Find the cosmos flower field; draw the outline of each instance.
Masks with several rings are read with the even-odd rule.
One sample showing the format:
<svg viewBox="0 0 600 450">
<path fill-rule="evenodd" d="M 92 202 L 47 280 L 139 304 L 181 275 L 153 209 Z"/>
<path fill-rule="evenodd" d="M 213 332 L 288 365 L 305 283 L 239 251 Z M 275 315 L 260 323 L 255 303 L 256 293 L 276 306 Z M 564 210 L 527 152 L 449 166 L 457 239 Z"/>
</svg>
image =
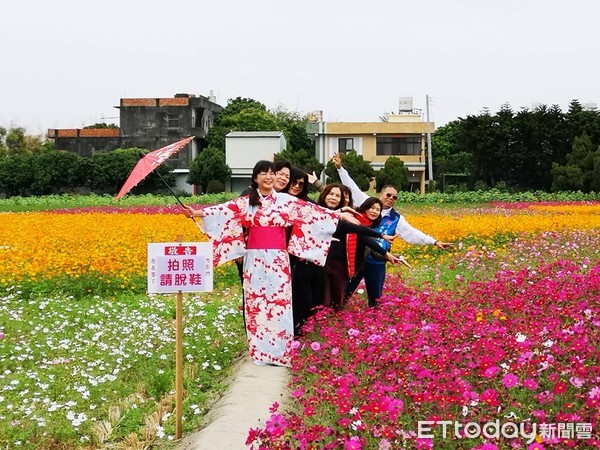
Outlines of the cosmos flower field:
<svg viewBox="0 0 600 450">
<path fill-rule="evenodd" d="M 548 202 L 544 203 L 491 203 L 483 205 L 423 205 L 405 208 L 408 222 L 441 240 L 456 243 L 450 251 L 396 243 L 393 250 L 406 256 L 414 269 L 391 268 L 380 308 L 368 310 L 364 294 L 358 292 L 340 314 L 321 311 L 308 323 L 305 337 L 295 342 L 290 399 L 283 405 L 273 405 L 271 419 L 261 428 L 249 430 L 248 446 L 255 448 L 360 449 L 429 448 L 473 448 L 489 450 L 507 448 L 598 448 L 598 414 L 600 399 L 600 202 Z M 196 226 L 175 207 L 91 208 L 0 214 L 0 448 L 99 448 L 118 445 L 142 448 L 173 437 L 173 297 L 145 295 L 147 242 L 203 240 Z M 215 293 L 185 297 L 185 396 L 184 421 L 186 431 L 197 428 L 210 405 L 210 398 L 225 390 L 224 375 L 245 348 L 237 274 L 231 265 L 215 270 Z M 495 422 L 523 424 L 526 433 L 536 430 L 533 440 L 522 436 L 470 437 L 453 432 L 455 424 Z M 430 432 L 418 434 L 418 421 L 430 422 Z M 454 423 L 446 437 L 442 436 L 443 421 Z"/>
<path fill-rule="evenodd" d="M 415 266 L 412 271 L 395 268 L 388 275 L 380 307 L 366 310 L 364 294 L 356 294 L 342 313 L 320 312 L 306 325 L 307 336 L 294 344 L 295 361 L 288 403 L 271 407 L 272 416 L 263 426 L 249 431 L 247 442 L 251 448 L 330 449 L 495 449 L 597 448 L 600 404 L 600 211 L 597 204 L 498 204 L 470 209 L 454 208 L 406 215 L 410 223 L 440 239 L 457 243 L 455 250 L 444 252 L 405 245 L 397 246 Z"/>
</svg>

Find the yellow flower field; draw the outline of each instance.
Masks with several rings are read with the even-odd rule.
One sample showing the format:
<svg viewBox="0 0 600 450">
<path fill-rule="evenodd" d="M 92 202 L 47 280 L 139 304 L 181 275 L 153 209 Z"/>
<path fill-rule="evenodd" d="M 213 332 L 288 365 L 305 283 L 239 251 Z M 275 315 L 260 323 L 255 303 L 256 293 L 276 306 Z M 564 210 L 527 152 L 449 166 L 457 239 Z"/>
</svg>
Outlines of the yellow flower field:
<svg viewBox="0 0 600 450">
<path fill-rule="evenodd" d="M 19 282 L 24 279 L 37 280 L 49 279 L 57 275 L 67 275 L 75 278 L 88 274 L 97 274 L 108 278 L 117 276 L 126 279 L 132 276 L 144 276 L 146 272 L 146 251 L 148 242 L 163 242 L 176 241 L 179 234 L 184 241 L 200 241 L 206 239 L 192 222 L 182 214 L 128 214 L 94 212 L 71 214 L 60 214 L 48 212 L 10 213 L 0 215 L 0 283 L 6 285 Z M 504 208 L 455 208 L 412 210 L 405 215 L 410 224 L 442 241 L 457 242 L 468 237 L 486 238 L 505 233 L 536 233 L 551 230 L 578 229 L 583 230 L 600 228 L 600 204 L 525 204 L 521 207 Z M 394 245 L 394 250 L 401 251 L 406 245 L 401 240 Z"/>
</svg>

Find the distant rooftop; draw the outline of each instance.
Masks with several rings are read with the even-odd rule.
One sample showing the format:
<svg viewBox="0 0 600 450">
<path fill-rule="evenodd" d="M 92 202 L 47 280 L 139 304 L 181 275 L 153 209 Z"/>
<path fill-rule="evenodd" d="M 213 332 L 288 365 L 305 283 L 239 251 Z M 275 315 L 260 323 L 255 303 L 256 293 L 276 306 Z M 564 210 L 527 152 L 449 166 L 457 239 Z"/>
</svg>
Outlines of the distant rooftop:
<svg viewBox="0 0 600 450">
<path fill-rule="evenodd" d="M 283 135 L 283 131 L 230 131 L 225 137 L 279 137 Z"/>
</svg>

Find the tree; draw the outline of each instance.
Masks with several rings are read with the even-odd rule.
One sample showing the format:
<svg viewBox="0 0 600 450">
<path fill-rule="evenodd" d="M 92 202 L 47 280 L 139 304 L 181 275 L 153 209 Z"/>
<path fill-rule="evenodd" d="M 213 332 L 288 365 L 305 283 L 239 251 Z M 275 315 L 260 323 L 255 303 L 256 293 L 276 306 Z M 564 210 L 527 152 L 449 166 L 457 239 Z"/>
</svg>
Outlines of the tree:
<svg viewBox="0 0 600 450">
<path fill-rule="evenodd" d="M 93 191 L 100 193 L 117 193 L 120 188 L 124 183 L 139 160 L 139 153 L 141 149 L 134 148 L 128 149 L 116 149 L 110 152 L 96 152 L 91 157 L 90 177 L 88 182 Z"/>
<path fill-rule="evenodd" d="M 210 181 L 223 181 L 232 175 L 230 168 L 226 165 L 224 152 L 217 148 L 209 146 L 196 156 L 190 165 L 189 175 L 187 179 L 187 183 L 199 185 L 203 193 L 207 193 L 208 185 Z"/>
<path fill-rule="evenodd" d="M 308 153 L 314 153 L 314 143 L 309 137 L 306 131 L 307 119 L 307 115 L 302 115 L 297 112 L 291 112 L 280 106 L 271 113 L 275 120 L 277 125 L 277 129 L 283 131 L 285 135 L 287 144 L 287 149 L 294 152 L 304 150 Z"/>
<path fill-rule="evenodd" d="M 277 123 L 275 119 L 267 110 L 265 105 L 252 99 L 238 97 L 229 101 L 227 106 L 216 116 L 214 125 L 209 131 L 206 138 L 208 146 L 219 149 L 223 152 L 225 151 L 225 135 L 232 131 L 273 131 L 278 130 Z"/>
<path fill-rule="evenodd" d="M 370 183 L 373 179 L 375 175 L 375 172 L 367 160 L 366 161 L 353 150 L 345 154 L 341 154 L 342 165 L 348 172 L 351 177 L 356 183 L 361 190 L 366 191 L 370 188 Z M 327 182 L 339 182 L 340 180 L 337 170 L 331 161 L 329 161 L 325 170 L 325 173 L 328 177 Z"/>
<path fill-rule="evenodd" d="M 6 135 L 5 142 L 7 149 L 7 153 L 11 155 L 27 153 L 27 141 L 25 133 L 25 129 L 21 127 L 11 128 Z"/>
<path fill-rule="evenodd" d="M 70 152 L 59 151 L 51 149 L 39 153 L 32 156 L 32 161 L 33 181 L 31 185 L 31 193 L 34 195 L 43 195 L 50 194 L 72 189 L 83 185 L 85 180 L 82 175 L 85 173 L 79 171 L 79 160 L 83 158 L 74 153 Z"/>
<path fill-rule="evenodd" d="M 432 154 L 434 178 L 437 186 L 443 186 L 443 174 L 460 174 L 469 175 L 472 167 L 472 153 L 464 149 L 457 141 L 457 135 L 462 125 L 460 121 L 456 120 L 451 122 L 437 129 L 432 137 Z"/>
<path fill-rule="evenodd" d="M 104 123 L 97 123 L 90 125 L 82 127 L 85 129 L 118 129 L 119 127 L 118 125 L 111 123 L 110 124 Z"/>
<path fill-rule="evenodd" d="M 8 149 L 6 146 L 5 141 L 7 133 L 7 130 L 3 127 L 0 126 L 0 158 L 4 157 L 8 155 Z"/>
<path fill-rule="evenodd" d="M 388 185 L 394 186 L 398 190 L 406 190 L 409 184 L 408 169 L 404 166 L 404 162 L 398 158 L 394 157 L 389 157 L 386 161 L 383 168 L 377 172 L 376 178 L 376 191 L 380 192 L 383 186 Z"/>
<path fill-rule="evenodd" d="M 321 163 L 318 160 L 314 154 L 304 149 L 296 150 L 287 149 L 274 155 L 274 160 L 288 160 L 292 165 L 301 169 L 308 173 L 312 173 L 313 171 L 318 174 L 322 172 L 325 166 Z"/>
<path fill-rule="evenodd" d="M 567 162 L 563 166 L 555 162 L 552 167 L 552 173 L 553 177 L 552 190 L 556 191 L 563 190 L 580 190 L 586 192 L 600 190 L 600 146 L 594 151 L 590 136 L 585 132 L 580 136 L 575 138 L 572 146 L 572 150 L 567 156 Z"/>
<path fill-rule="evenodd" d="M 290 112 L 279 106 L 275 111 L 271 112 L 277 124 L 277 128 L 283 131 L 286 138 L 287 145 L 287 149 L 275 155 L 275 160 L 283 159 L 287 160 L 293 165 L 309 173 L 314 172 L 319 173 L 324 169 L 324 165 L 317 160 L 315 153 L 314 146 L 314 142 L 310 140 L 306 131 L 307 117 L 296 112 Z"/>
<path fill-rule="evenodd" d="M 17 153 L 4 158 L 0 159 L 0 192 L 4 192 L 7 197 L 16 196 L 25 196 L 27 192 L 34 180 L 34 176 L 32 168 L 32 156 L 25 153 Z"/>
</svg>

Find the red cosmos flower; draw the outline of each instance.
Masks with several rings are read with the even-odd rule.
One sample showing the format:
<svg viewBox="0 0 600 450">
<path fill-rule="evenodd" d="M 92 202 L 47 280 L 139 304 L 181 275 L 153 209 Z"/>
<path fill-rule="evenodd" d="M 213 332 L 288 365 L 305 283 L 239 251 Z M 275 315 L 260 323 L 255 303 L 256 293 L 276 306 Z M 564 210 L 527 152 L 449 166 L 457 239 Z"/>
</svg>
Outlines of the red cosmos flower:
<svg viewBox="0 0 600 450">
<path fill-rule="evenodd" d="M 481 394 L 480 399 L 484 402 L 494 407 L 499 405 L 499 402 L 497 396 L 497 392 L 493 389 L 487 389 Z"/>
<path fill-rule="evenodd" d="M 600 398 L 598 397 L 594 398 L 592 397 L 588 397 L 586 401 L 586 406 L 597 408 L 600 407 Z"/>
<path fill-rule="evenodd" d="M 245 443 L 247 446 L 253 443 L 260 435 L 262 430 L 259 428 L 251 428 L 249 431 L 247 439 Z"/>
<path fill-rule="evenodd" d="M 556 394 L 560 394 L 566 391 L 567 385 L 567 384 L 561 381 L 560 381 L 556 383 L 553 388 L 553 392 Z"/>
<path fill-rule="evenodd" d="M 346 428 L 350 426 L 351 422 L 351 420 L 347 418 L 340 418 L 338 422 L 338 425 L 343 428 Z"/>
<path fill-rule="evenodd" d="M 308 406 L 304 408 L 304 415 L 308 417 L 312 416 L 315 414 L 315 410 L 312 406 Z"/>
</svg>

